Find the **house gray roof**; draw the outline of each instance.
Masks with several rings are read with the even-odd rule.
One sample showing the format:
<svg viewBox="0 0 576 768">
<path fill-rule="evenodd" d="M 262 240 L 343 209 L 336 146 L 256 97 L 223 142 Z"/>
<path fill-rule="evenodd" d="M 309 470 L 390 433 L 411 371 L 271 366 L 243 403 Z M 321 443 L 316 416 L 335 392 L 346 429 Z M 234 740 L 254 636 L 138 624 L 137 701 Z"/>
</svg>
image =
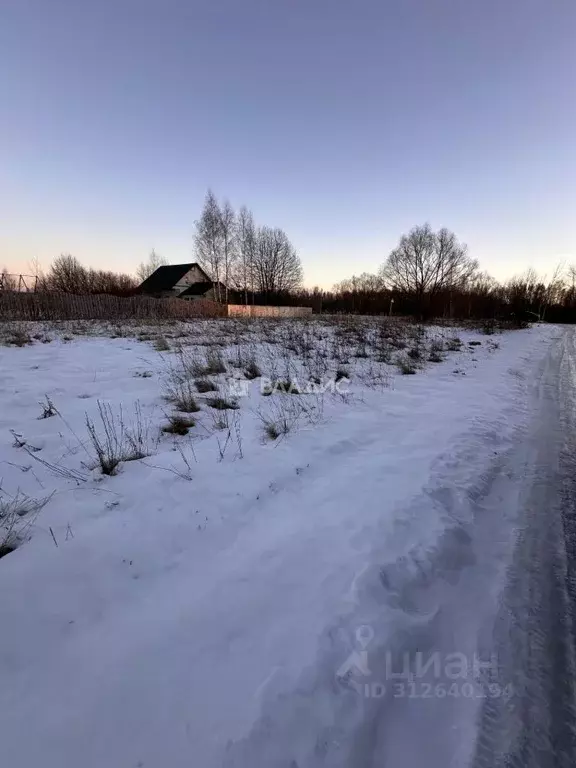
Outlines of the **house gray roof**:
<svg viewBox="0 0 576 768">
<path fill-rule="evenodd" d="M 174 286 L 188 271 L 194 267 L 198 267 L 207 278 L 209 278 L 199 264 L 195 263 L 187 263 L 183 264 L 159 266 L 139 287 L 137 291 L 145 293 L 156 293 L 171 290 Z"/>
</svg>

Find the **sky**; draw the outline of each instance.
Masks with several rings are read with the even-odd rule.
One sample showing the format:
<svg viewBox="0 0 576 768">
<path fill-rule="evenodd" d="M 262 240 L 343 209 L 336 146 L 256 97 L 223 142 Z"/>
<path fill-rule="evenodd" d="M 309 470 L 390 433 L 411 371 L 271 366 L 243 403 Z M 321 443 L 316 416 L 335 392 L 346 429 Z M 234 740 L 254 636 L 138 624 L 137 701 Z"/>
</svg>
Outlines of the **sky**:
<svg viewBox="0 0 576 768">
<path fill-rule="evenodd" d="M 260 223 L 284 228 L 301 256 L 306 285 L 328 287 L 350 275 L 378 269 L 403 232 L 425 221 L 454 230 L 485 269 L 501 280 L 530 266 L 550 275 L 558 261 L 576 264 L 576 5 L 574 0 L 9 0 L 0 0 L 0 267 L 27 273 L 34 258 L 46 267 L 59 253 L 71 253 L 88 266 L 132 272 L 153 248 L 172 264 L 193 260 L 193 228 L 208 188 L 238 207 L 245 203 Z"/>
</svg>

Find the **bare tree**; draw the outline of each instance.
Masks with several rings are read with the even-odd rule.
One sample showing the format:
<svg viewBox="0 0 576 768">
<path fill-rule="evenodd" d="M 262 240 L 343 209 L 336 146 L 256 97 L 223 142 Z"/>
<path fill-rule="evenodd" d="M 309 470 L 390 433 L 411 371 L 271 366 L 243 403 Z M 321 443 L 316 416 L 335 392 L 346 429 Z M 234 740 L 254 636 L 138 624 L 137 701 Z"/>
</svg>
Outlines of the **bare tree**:
<svg viewBox="0 0 576 768">
<path fill-rule="evenodd" d="M 53 261 L 47 274 L 40 279 L 41 290 L 80 295 L 85 294 L 106 294 L 122 296 L 131 294 L 137 286 L 134 278 L 128 275 L 101 270 L 87 269 L 74 257 L 70 255 L 62 255 Z"/>
<path fill-rule="evenodd" d="M 41 264 L 39 258 L 35 255 L 28 263 L 27 268 L 30 275 L 34 277 L 34 290 L 45 290 L 45 278 Z"/>
<path fill-rule="evenodd" d="M 17 286 L 18 282 L 16 276 L 8 272 L 8 267 L 3 267 L 0 273 L 0 290 L 11 291 L 17 290 Z"/>
<path fill-rule="evenodd" d="M 139 281 L 143 282 L 161 266 L 165 266 L 168 264 L 167 260 L 158 254 L 157 254 L 153 248 L 150 253 L 147 261 L 140 263 L 136 271 L 136 275 Z"/>
<path fill-rule="evenodd" d="M 559 282 L 556 272 L 549 285 L 545 284 L 545 278 L 540 277 L 533 268 L 529 268 L 521 275 L 512 277 L 503 287 L 503 294 L 514 316 L 521 320 L 525 314 L 537 317 L 540 320 L 544 319 L 547 307 L 550 302 L 552 295 L 557 289 Z"/>
<path fill-rule="evenodd" d="M 549 306 L 560 302 L 563 296 L 566 285 L 565 280 L 566 269 L 564 263 L 558 263 L 555 268 L 551 278 L 546 287 L 544 295 L 544 301 L 540 313 L 541 320 L 545 319 L 546 312 Z M 568 275 L 570 274 L 568 269 Z"/>
<path fill-rule="evenodd" d="M 566 290 L 564 296 L 564 301 L 567 306 L 572 307 L 576 304 L 576 264 L 568 265 L 567 272 L 567 278 L 569 282 L 568 288 Z"/>
<path fill-rule="evenodd" d="M 89 289 L 89 283 L 86 269 L 82 265 L 77 259 L 69 254 L 63 254 L 53 260 L 46 278 L 48 289 L 50 290 L 64 293 L 83 294 L 87 293 Z"/>
<path fill-rule="evenodd" d="M 344 280 L 339 283 L 335 284 L 334 289 L 337 292 L 345 292 L 350 293 L 354 292 L 369 293 L 378 293 L 384 291 L 386 287 L 383 279 L 381 275 L 377 275 L 365 272 L 358 276 L 354 275 L 350 278 Z"/>
<path fill-rule="evenodd" d="M 257 232 L 254 263 L 254 276 L 257 290 L 265 295 L 269 294 L 293 291 L 301 286 L 303 275 L 300 259 L 284 231 L 278 228 L 260 227 Z"/>
<path fill-rule="evenodd" d="M 239 212 L 237 224 L 238 245 L 239 257 L 237 266 L 235 283 L 238 289 L 244 293 L 245 300 L 245 304 L 248 304 L 248 291 L 251 290 L 253 295 L 253 278 L 256 242 L 256 232 L 252 213 L 244 205 Z"/>
<path fill-rule="evenodd" d="M 425 224 L 414 228 L 401 238 L 399 245 L 391 253 L 381 270 L 381 276 L 392 289 L 416 296 L 421 312 L 424 312 L 424 303 L 441 290 L 461 289 L 475 275 L 479 264 L 468 256 L 466 246 L 458 241 L 454 233 L 444 228 L 434 233 L 429 225 Z"/>
<path fill-rule="evenodd" d="M 210 275 L 214 285 L 215 298 L 220 301 L 222 300 L 220 288 L 220 282 L 223 265 L 223 248 L 222 215 L 215 195 L 210 189 L 206 196 L 203 210 L 200 219 L 195 222 L 196 231 L 195 236 L 195 242 L 196 258 L 203 269 Z"/>
<path fill-rule="evenodd" d="M 232 272 L 237 256 L 237 242 L 236 219 L 235 213 L 227 199 L 223 204 L 220 210 L 220 223 L 222 247 L 222 256 L 225 290 L 225 302 L 228 303 L 228 289 L 230 281 L 232 277 Z"/>
<path fill-rule="evenodd" d="M 108 271 L 89 269 L 87 273 L 88 292 L 93 294 L 128 295 L 132 293 L 137 287 L 137 283 L 131 276 L 119 273 Z"/>
<path fill-rule="evenodd" d="M 467 283 L 466 288 L 469 293 L 482 296 L 487 296 L 496 291 L 499 287 L 497 281 L 485 271 L 478 272 L 473 275 Z"/>
</svg>

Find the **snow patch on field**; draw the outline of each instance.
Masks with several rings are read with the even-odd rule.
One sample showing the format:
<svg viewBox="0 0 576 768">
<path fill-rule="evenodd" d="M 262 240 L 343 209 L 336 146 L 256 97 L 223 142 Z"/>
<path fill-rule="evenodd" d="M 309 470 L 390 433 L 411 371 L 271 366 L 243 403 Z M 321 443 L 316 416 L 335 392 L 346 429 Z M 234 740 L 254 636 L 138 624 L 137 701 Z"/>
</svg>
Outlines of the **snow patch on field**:
<svg viewBox="0 0 576 768">
<path fill-rule="evenodd" d="M 6 764 L 18 768 L 161 766 L 278 765 L 318 766 L 327 754 L 336 766 L 353 727 L 361 717 L 358 705 L 343 695 L 336 678 L 356 627 L 368 622 L 383 642 L 409 623 L 427 619 L 434 605 L 410 607 L 401 589 L 408 569 L 421 568 L 447 529 L 465 522 L 467 493 L 498 453 L 506 451 L 529 416 L 527 401 L 531 371 L 557 330 L 546 326 L 489 337 L 461 329 L 396 330 L 382 343 L 382 325 L 276 324 L 232 325 L 206 321 L 159 353 L 148 339 L 88 337 L 0 350 L 0 474 L 5 499 L 24 496 L 46 502 L 22 533 L 23 544 L 0 560 L 0 741 Z M 207 405 L 214 393 L 194 393 L 200 410 L 188 415 L 196 423 L 184 437 L 161 432 L 174 408 L 164 398 L 173 373 L 205 363 L 216 338 L 227 372 L 207 374 L 239 409 L 219 411 Z M 150 456 L 122 463 L 114 477 L 102 475 L 95 466 L 85 418 L 101 428 L 98 401 L 125 422 L 125 430 L 145 429 Z M 350 377 L 350 386 L 307 394 L 263 393 L 261 378 L 247 379 L 243 372 L 253 360 L 270 381 L 331 382 L 342 367 Z M 262 424 L 281 413 L 292 422 L 289 433 L 270 441 Z M 435 340 L 443 362 L 427 362 L 405 350 L 420 348 L 426 361 Z M 401 375 L 397 356 L 416 362 L 418 375 Z M 57 413 L 41 419 L 47 396 Z M 386 610 L 382 611 L 382 589 L 387 589 Z"/>
</svg>

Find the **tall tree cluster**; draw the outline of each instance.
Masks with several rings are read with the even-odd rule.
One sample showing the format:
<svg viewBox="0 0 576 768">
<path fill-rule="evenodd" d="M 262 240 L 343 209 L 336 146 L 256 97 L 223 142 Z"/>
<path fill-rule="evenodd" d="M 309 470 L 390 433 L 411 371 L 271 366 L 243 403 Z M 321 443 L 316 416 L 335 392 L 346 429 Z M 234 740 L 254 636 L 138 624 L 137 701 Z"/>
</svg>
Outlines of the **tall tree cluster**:
<svg viewBox="0 0 576 768">
<path fill-rule="evenodd" d="M 130 275 L 83 267 L 78 259 L 68 254 L 64 254 L 54 259 L 46 274 L 37 271 L 37 290 L 51 292 L 80 294 L 106 294 L 122 296 L 130 295 L 139 283 Z"/>
<path fill-rule="evenodd" d="M 429 224 L 413 228 L 408 234 L 401 237 L 399 244 L 390 254 L 381 271 L 381 276 L 384 282 L 398 291 L 414 293 L 422 305 L 426 297 L 432 298 L 441 290 L 462 288 L 478 272 L 478 262 L 468 256 L 467 247 L 459 242 L 454 233 L 443 227 L 437 232 L 433 232 Z"/>
<path fill-rule="evenodd" d="M 227 200 L 220 204 L 212 191 L 208 191 L 201 215 L 195 225 L 195 250 L 197 260 L 214 282 L 216 296 L 219 301 L 228 301 L 228 288 L 233 288 L 242 295 L 246 303 L 256 295 L 265 299 L 270 297 L 297 291 L 302 285 L 303 273 L 300 258 L 283 229 L 255 225 L 253 213 L 243 206 L 237 214 Z"/>
</svg>

